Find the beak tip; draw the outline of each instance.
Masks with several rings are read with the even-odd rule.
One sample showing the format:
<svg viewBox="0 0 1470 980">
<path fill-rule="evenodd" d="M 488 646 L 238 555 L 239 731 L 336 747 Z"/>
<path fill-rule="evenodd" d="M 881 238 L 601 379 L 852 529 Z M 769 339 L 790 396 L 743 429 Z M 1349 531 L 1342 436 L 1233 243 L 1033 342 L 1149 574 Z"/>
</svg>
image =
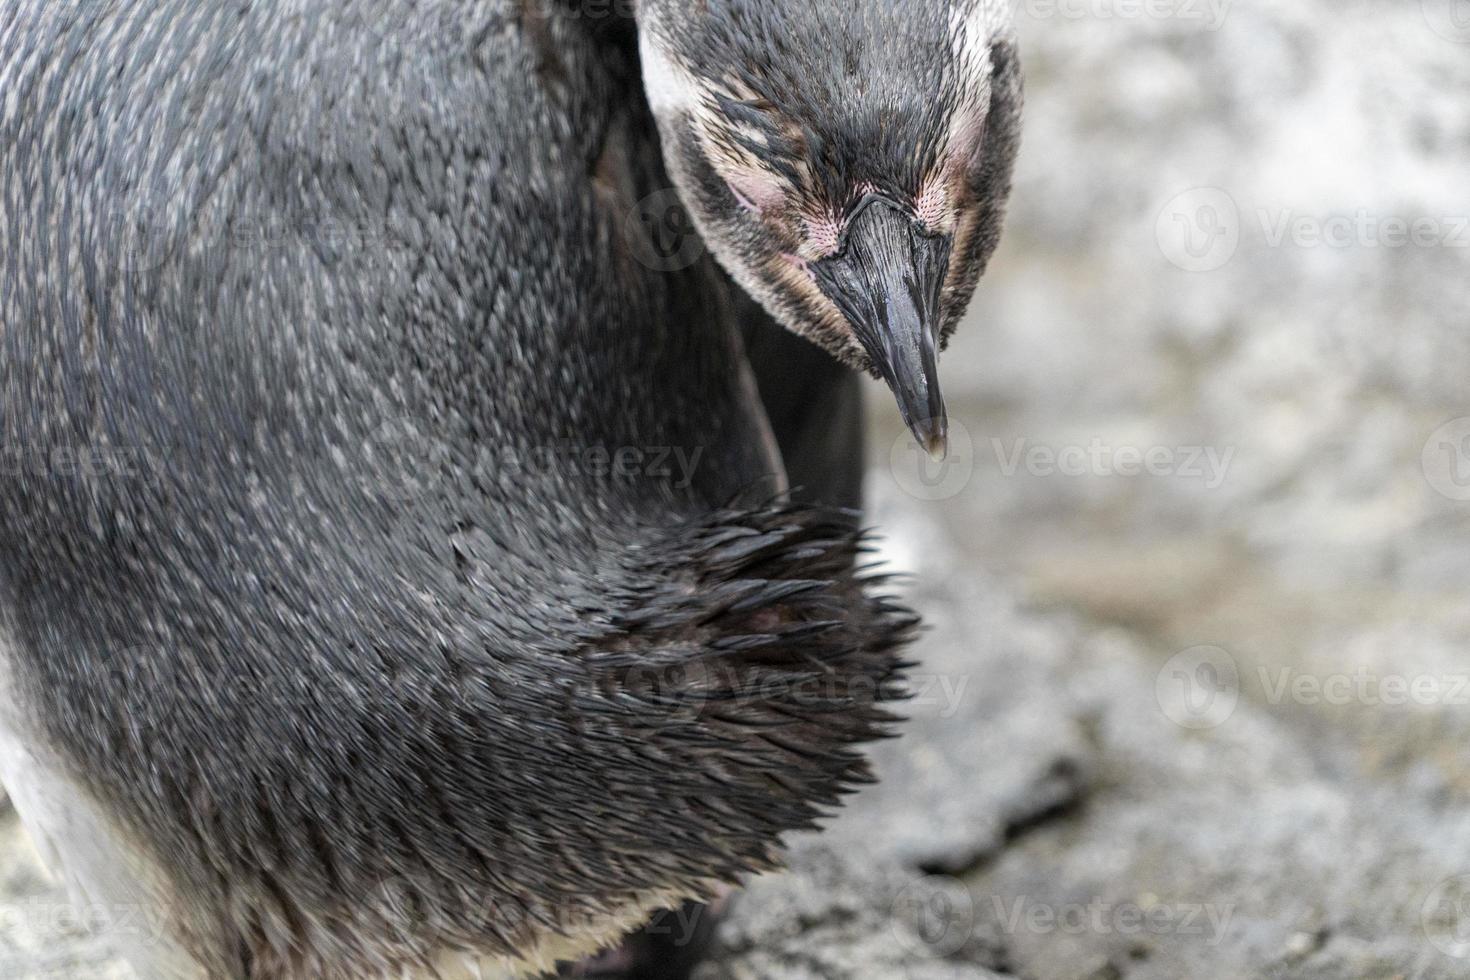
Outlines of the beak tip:
<svg viewBox="0 0 1470 980">
<path fill-rule="evenodd" d="M 937 419 L 917 421 L 911 425 L 911 431 L 916 441 L 936 463 L 942 461 L 947 457 L 948 448 L 947 431 L 947 420 L 942 417 Z"/>
</svg>

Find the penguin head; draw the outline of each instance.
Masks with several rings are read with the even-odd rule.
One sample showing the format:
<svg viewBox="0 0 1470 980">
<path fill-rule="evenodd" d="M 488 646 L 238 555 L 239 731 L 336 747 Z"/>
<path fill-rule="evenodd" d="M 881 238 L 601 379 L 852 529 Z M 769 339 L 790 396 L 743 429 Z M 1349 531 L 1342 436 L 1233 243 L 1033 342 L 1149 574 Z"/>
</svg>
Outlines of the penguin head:
<svg viewBox="0 0 1470 980">
<path fill-rule="evenodd" d="M 1018 140 L 1021 88 L 1014 36 L 1005 0 L 706 0 L 640 0 L 639 31 L 645 88 L 659 125 L 666 164 L 696 225 L 718 260 L 776 319 L 840 359 L 887 381 L 915 438 L 932 453 L 943 453 L 947 424 L 936 358 L 962 315 L 998 238 Z"/>
</svg>

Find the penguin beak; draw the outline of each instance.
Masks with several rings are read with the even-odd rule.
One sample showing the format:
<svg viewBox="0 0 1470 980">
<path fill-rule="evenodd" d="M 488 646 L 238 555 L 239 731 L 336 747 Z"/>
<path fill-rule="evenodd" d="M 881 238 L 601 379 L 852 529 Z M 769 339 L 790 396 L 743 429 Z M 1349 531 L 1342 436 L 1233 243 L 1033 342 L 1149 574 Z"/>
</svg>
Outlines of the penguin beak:
<svg viewBox="0 0 1470 980">
<path fill-rule="evenodd" d="M 855 336 L 896 397 L 900 413 L 916 439 L 936 460 L 947 452 L 947 416 L 936 370 L 941 293 L 948 269 L 951 241 L 948 236 L 927 234 L 913 217 L 885 198 L 869 196 L 850 220 L 838 252 L 810 265 L 818 286 L 848 320 Z"/>
</svg>

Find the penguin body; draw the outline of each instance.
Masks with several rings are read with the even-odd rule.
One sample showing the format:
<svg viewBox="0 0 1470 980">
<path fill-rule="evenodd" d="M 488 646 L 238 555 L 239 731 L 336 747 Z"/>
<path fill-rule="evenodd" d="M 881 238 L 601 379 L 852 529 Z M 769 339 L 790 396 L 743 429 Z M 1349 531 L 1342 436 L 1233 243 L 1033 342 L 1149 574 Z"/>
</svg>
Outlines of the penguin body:
<svg viewBox="0 0 1470 980">
<path fill-rule="evenodd" d="M 726 296 L 707 261 L 673 273 L 641 265 L 625 245 L 626 215 L 667 182 L 621 26 L 553 15 L 545 4 L 162 0 L 75 4 L 19 0 L 0 16 L 0 438 L 13 452 L 0 491 L 0 771 L 26 823 L 86 903 L 111 911 L 124 948 L 147 979 L 528 976 L 598 950 L 649 915 L 775 863 L 780 834 L 807 826 L 866 773 L 857 746 L 883 732 L 911 616 L 867 591 L 852 567 L 861 542 L 847 518 L 778 500 L 785 477 Z"/>
</svg>

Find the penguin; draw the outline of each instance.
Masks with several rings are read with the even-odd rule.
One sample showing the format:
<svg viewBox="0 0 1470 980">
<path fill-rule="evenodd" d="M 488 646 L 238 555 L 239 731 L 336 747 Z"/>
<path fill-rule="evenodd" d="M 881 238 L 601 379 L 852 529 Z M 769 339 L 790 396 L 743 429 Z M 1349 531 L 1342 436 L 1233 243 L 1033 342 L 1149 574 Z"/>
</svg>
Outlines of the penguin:
<svg viewBox="0 0 1470 980">
<path fill-rule="evenodd" d="M 861 541 L 848 519 L 782 502 L 780 462 L 728 309 L 700 266 L 673 275 L 639 266 L 619 237 L 625 213 L 664 182 L 637 78 L 592 29 L 527 4 L 481 3 L 442 9 L 283 0 L 236 6 L 181 0 L 58 6 L 38 0 L 11 7 L 2 33 L 0 427 L 7 456 L 0 523 L 0 773 L 31 832 L 87 907 L 109 916 L 128 957 L 146 979 L 532 976 L 601 949 L 650 915 L 776 863 L 780 834 L 808 826 L 867 774 L 857 746 L 883 733 L 912 616 L 866 588 L 853 566 Z"/>
<path fill-rule="evenodd" d="M 0 774 L 26 826 L 79 901 L 109 921 L 126 956 L 148 980 L 538 976 L 601 951 L 650 917 L 778 864 L 781 835 L 809 827 L 869 776 L 860 746 L 889 733 L 915 619 L 857 567 L 865 542 L 850 516 L 792 500 L 772 420 L 744 348 L 738 303 L 707 263 L 653 270 L 629 253 L 626 215 L 672 180 L 710 235 L 717 230 L 671 129 L 657 61 L 673 10 L 642 4 L 635 27 L 643 68 L 627 57 L 626 24 L 601 25 L 539 0 L 404 5 L 393 0 L 267 0 L 245 5 L 169 0 L 66 4 L 19 0 L 0 22 Z M 726 239 L 708 241 L 734 277 L 786 326 L 861 364 L 833 317 L 809 322 L 745 281 L 754 266 L 731 264 Z M 811 433 L 814 408 L 796 397 L 783 433 Z"/>
<path fill-rule="evenodd" d="M 949 423 L 938 375 L 938 355 L 957 326 L 1000 238 L 1019 142 L 1023 89 L 1014 25 L 1004 0 L 811 0 L 801 3 L 747 0 L 692 4 L 679 0 L 641 0 L 638 8 L 640 45 L 647 95 L 658 121 L 666 164 L 703 238 L 728 273 L 778 323 L 843 363 L 886 381 L 915 440 L 937 457 L 946 452 Z M 816 367 L 762 385 L 769 399 L 789 398 L 813 378 L 835 385 Z"/>
</svg>

